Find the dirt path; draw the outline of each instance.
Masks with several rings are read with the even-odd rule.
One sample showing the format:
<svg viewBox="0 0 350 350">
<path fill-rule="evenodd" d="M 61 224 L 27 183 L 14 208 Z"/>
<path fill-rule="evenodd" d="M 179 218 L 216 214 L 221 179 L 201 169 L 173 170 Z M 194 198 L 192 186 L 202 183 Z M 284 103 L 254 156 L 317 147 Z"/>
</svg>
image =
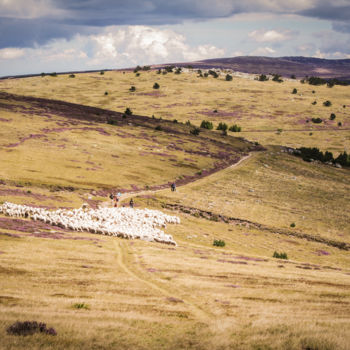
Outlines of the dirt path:
<svg viewBox="0 0 350 350">
<path fill-rule="evenodd" d="M 188 309 L 198 321 L 208 323 L 213 317 L 210 313 L 206 312 L 193 302 L 186 298 L 181 295 L 177 295 L 176 291 L 173 289 L 170 291 L 165 288 L 160 286 L 155 282 L 151 281 L 148 277 L 142 277 L 130 267 L 133 264 L 128 264 L 125 257 L 129 254 L 126 242 L 122 242 L 119 240 L 114 242 L 116 250 L 117 256 L 117 261 L 120 268 L 131 277 L 142 283 L 146 285 L 150 288 L 156 290 L 159 294 L 163 295 L 167 298 L 175 298 L 181 300 L 185 305 Z"/>
<path fill-rule="evenodd" d="M 120 204 L 130 198 L 135 196 L 146 195 L 152 194 L 164 191 L 168 191 L 171 189 L 167 188 L 166 189 L 150 190 L 144 190 L 132 192 L 125 193 L 121 196 L 120 200 Z M 228 167 L 221 170 L 219 171 L 223 171 L 227 169 L 234 168 L 239 166 L 244 162 L 251 158 L 253 154 L 251 153 L 243 157 L 236 163 L 229 166 Z M 218 172 L 213 173 L 215 174 L 211 174 L 205 177 L 202 177 L 194 180 L 188 183 L 183 185 L 177 186 L 177 188 L 182 187 L 200 180 L 202 180 L 205 178 L 209 178 L 214 175 L 217 175 Z M 101 207 L 112 207 L 113 205 L 113 201 L 107 201 L 103 203 L 102 202 Z"/>
</svg>

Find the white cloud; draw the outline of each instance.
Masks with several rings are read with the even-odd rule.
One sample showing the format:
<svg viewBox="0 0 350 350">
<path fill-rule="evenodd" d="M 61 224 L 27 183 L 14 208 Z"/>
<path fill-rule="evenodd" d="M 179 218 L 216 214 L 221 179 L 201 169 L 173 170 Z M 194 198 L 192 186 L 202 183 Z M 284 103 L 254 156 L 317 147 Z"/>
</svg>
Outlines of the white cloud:
<svg viewBox="0 0 350 350">
<path fill-rule="evenodd" d="M 292 32 L 287 30 L 283 31 L 270 30 L 266 30 L 260 29 L 262 30 L 255 30 L 249 33 L 248 36 L 257 42 L 278 42 L 283 41 L 288 39 L 292 36 Z"/>
<path fill-rule="evenodd" d="M 213 45 L 204 45 L 192 46 L 187 43 L 185 36 L 168 29 L 161 29 L 145 26 L 139 26 L 117 27 L 113 26 L 105 28 L 100 34 L 90 35 L 77 35 L 70 40 L 60 39 L 51 41 L 46 45 L 23 49 L 7 48 L 0 50 L 0 75 L 35 73 L 45 72 L 111 68 L 124 68 L 142 65 L 194 61 L 202 59 L 224 57 L 225 51 Z M 13 58 L 17 58 L 16 62 L 10 62 Z"/>
<path fill-rule="evenodd" d="M 257 55 L 255 56 L 268 55 L 272 55 L 276 53 L 277 52 L 273 49 L 269 47 L 260 47 L 258 48 L 249 54 L 252 56 Z"/>
<path fill-rule="evenodd" d="M 161 29 L 145 26 L 131 26 L 124 28 L 113 27 L 107 27 L 102 34 L 90 36 L 90 38 L 96 45 L 95 52 L 92 59 L 89 64 L 93 65 L 102 64 L 122 64 L 131 66 L 135 64 L 150 64 L 181 61 L 189 61 L 223 56 L 225 52 L 212 45 L 201 45 L 194 47 L 188 45 L 184 36 L 168 29 Z"/>
<path fill-rule="evenodd" d="M 20 58 L 20 57 L 24 56 L 25 52 L 25 50 L 24 49 L 14 48 L 3 48 L 5 49 L 0 49 L 0 59 L 4 60 L 8 60 Z"/>
</svg>

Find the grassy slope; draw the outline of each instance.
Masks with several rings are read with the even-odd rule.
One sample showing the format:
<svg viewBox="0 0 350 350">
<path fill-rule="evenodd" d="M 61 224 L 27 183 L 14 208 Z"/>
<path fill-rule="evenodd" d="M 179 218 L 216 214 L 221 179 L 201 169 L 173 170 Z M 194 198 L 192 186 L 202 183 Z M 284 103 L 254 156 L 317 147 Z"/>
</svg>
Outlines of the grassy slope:
<svg viewBox="0 0 350 350">
<path fill-rule="evenodd" d="M 319 164 L 309 164 L 296 157 L 283 153 L 276 147 L 267 152 L 256 154 L 250 159 L 237 169 L 227 169 L 210 177 L 191 184 L 171 195 L 162 194 L 161 200 L 212 211 L 214 213 L 244 219 L 278 228 L 289 228 L 293 222 L 296 226 L 294 231 L 299 231 L 314 235 L 319 235 L 329 239 L 350 242 L 350 198 L 349 171 Z"/>
<path fill-rule="evenodd" d="M 350 268 L 349 253 L 327 245 L 275 234 L 250 227 L 211 221 L 179 213 L 182 224 L 168 226 L 166 232 L 173 235 L 179 246 L 174 249 L 164 245 L 66 231 L 26 220 L 20 221 L 0 216 L 0 329 L 1 349 L 59 349 L 93 348 L 98 349 L 177 349 L 181 348 L 204 349 L 347 349 L 349 342 Z M 7 183 L 0 186 L 0 199 L 36 205 L 77 207 L 88 198 L 102 200 L 93 190 L 116 185 L 130 189 L 132 184 L 140 186 L 157 184 L 213 166 L 217 159 L 196 154 L 188 156 L 198 162 L 197 168 L 184 165 L 185 152 L 165 147 L 174 142 L 183 148 L 200 150 L 207 146 L 212 154 L 218 154 L 222 147 L 207 138 L 214 138 L 242 152 L 246 151 L 247 144 L 212 133 L 201 134 L 204 139 L 176 133 L 155 134 L 154 125 L 135 128 L 119 117 L 117 126 L 67 118 L 61 110 L 35 103 L 3 98 L 0 102 L 7 104 L 1 111 L 1 177 Z M 135 200 L 139 206 L 159 207 L 162 201 L 187 205 L 284 228 L 294 221 L 298 230 L 348 242 L 349 200 L 348 170 L 306 163 L 296 158 L 280 153 L 278 148 L 270 148 L 267 152 L 258 153 L 237 167 L 225 170 L 180 188 L 171 195 L 169 189 Z M 35 320 L 44 322 L 58 331 L 57 338 L 38 334 L 27 338 L 6 335 L 5 327 L 18 320 Z M 176 168 L 168 158 L 138 151 L 169 153 L 178 160 Z M 289 261 L 272 259 L 274 250 L 288 252 Z M 212 246 L 213 239 L 225 239 L 226 247 L 217 249 Z M 31 134 L 41 134 L 40 138 L 33 137 L 14 147 L 3 146 L 16 143 Z M 83 302 L 89 305 L 89 309 L 74 309 L 73 304 Z M 76 190 L 71 192 L 58 188 L 73 184 Z M 48 132 L 42 129 L 74 129 Z M 72 107 L 76 116 L 83 112 Z M 185 128 L 181 125 L 170 124 L 174 128 Z M 149 133 L 148 141 L 140 134 Z M 181 144 L 185 137 L 188 144 Z"/>
<path fill-rule="evenodd" d="M 224 137 L 204 131 L 200 136 L 194 136 L 189 133 L 190 128 L 181 124 L 168 123 L 153 119 L 138 119 L 134 116 L 123 119 L 120 115 L 97 115 L 82 107 L 68 106 L 69 111 L 63 110 L 59 105 L 38 101 L 21 101 L 14 97 L 2 96 L 1 102 L 1 161 L 0 178 L 10 183 L 49 187 L 56 186 L 74 187 L 80 189 L 116 188 L 128 190 L 158 185 L 196 175 L 199 171 L 214 169 L 232 161 L 252 146 L 236 138 Z M 115 120 L 119 125 L 110 125 L 106 123 L 106 118 Z M 161 125 L 166 131 L 155 131 L 155 125 Z M 75 119 L 80 112 L 86 120 Z M 93 118 L 100 118 L 102 123 L 94 122 Z"/>
<path fill-rule="evenodd" d="M 349 135 L 350 121 L 349 107 L 350 88 L 338 86 L 331 88 L 324 86 L 312 86 L 295 81 L 287 81 L 282 83 L 253 81 L 234 77 L 231 82 L 224 81 L 224 76 L 217 79 L 211 78 L 198 78 L 196 73 L 176 75 L 172 74 L 160 75 L 153 72 L 142 72 L 138 78 L 131 72 L 106 72 L 104 76 L 97 73 L 77 74 L 73 80 L 66 75 L 55 77 L 37 77 L 25 79 L 0 80 L 0 88 L 13 93 L 57 99 L 115 110 L 122 112 L 128 105 L 138 114 L 185 121 L 189 120 L 198 125 L 204 119 L 212 120 L 216 124 L 222 120 L 230 124 L 237 123 L 243 127 L 243 137 L 265 144 L 280 144 L 297 147 L 302 146 L 315 146 L 325 150 L 327 149 L 337 153 L 345 149 L 349 151 L 350 141 Z M 305 121 L 321 117 L 325 122 L 320 125 Z M 156 80 L 161 85 L 159 90 L 151 89 Z M 332 107 L 324 107 L 322 103 L 329 99 L 332 103 Z M 335 113 L 337 118 L 333 121 L 329 120 L 330 113 Z M 132 85 L 136 87 L 136 92 L 132 93 L 128 90 Z M 291 94 L 293 88 L 298 88 L 298 95 Z M 279 129 L 283 129 L 283 133 L 275 133 Z M 337 126 L 338 121 L 342 122 L 342 127 Z M 317 105 L 312 105 L 312 101 L 317 101 Z M 108 90 L 108 95 L 103 94 Z M 215 108 L 219 113 L 214 113 Z"/>
</svg>

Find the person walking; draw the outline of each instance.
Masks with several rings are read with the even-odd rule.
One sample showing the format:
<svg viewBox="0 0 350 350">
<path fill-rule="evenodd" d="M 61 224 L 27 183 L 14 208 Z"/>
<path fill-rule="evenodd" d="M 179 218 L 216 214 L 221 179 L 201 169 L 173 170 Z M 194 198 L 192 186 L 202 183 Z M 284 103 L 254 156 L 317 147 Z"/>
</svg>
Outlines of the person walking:
<svg viewBox="0 0 350 350">
<path fill-rule="evenodd" d="M 173 182 L 171 185 L 171 191 L 174 191 L 172 192 L 176 191 L 176 184 Z"/>
<path fill-rule="evenodd" d="M 130 208 L 133 208 L 134 207 L 134 203 L 133 198 L 131 198 L 129 204 Z"/>
</svg>

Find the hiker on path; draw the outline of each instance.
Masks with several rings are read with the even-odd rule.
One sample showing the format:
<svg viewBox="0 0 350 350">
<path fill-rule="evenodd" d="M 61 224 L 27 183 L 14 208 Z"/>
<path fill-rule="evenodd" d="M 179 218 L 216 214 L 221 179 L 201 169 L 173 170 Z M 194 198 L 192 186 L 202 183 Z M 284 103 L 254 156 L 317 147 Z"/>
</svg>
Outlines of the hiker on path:
<svg viewBox="0 0 350 350">
<path fill-rule="evenodd" d="M 132 208 L 134 207 L 134 203 L 133 198 L 131 198 L 129 204 L 131 209 Z"/>
<path fill-rule="evenodd" d="M 114 207 L 118 207 L 119 202 L 120 200 L 121 194 L 122 193 L 118 192 L 117 195 L 114 196 L 115 202 Z"/>
<path fill-rule="evenodd" d="M 174 191 L 172 192 L 176 191 L 176 184 L 173 182 L 171 185 L 171 191 Z"/>
</svg>

